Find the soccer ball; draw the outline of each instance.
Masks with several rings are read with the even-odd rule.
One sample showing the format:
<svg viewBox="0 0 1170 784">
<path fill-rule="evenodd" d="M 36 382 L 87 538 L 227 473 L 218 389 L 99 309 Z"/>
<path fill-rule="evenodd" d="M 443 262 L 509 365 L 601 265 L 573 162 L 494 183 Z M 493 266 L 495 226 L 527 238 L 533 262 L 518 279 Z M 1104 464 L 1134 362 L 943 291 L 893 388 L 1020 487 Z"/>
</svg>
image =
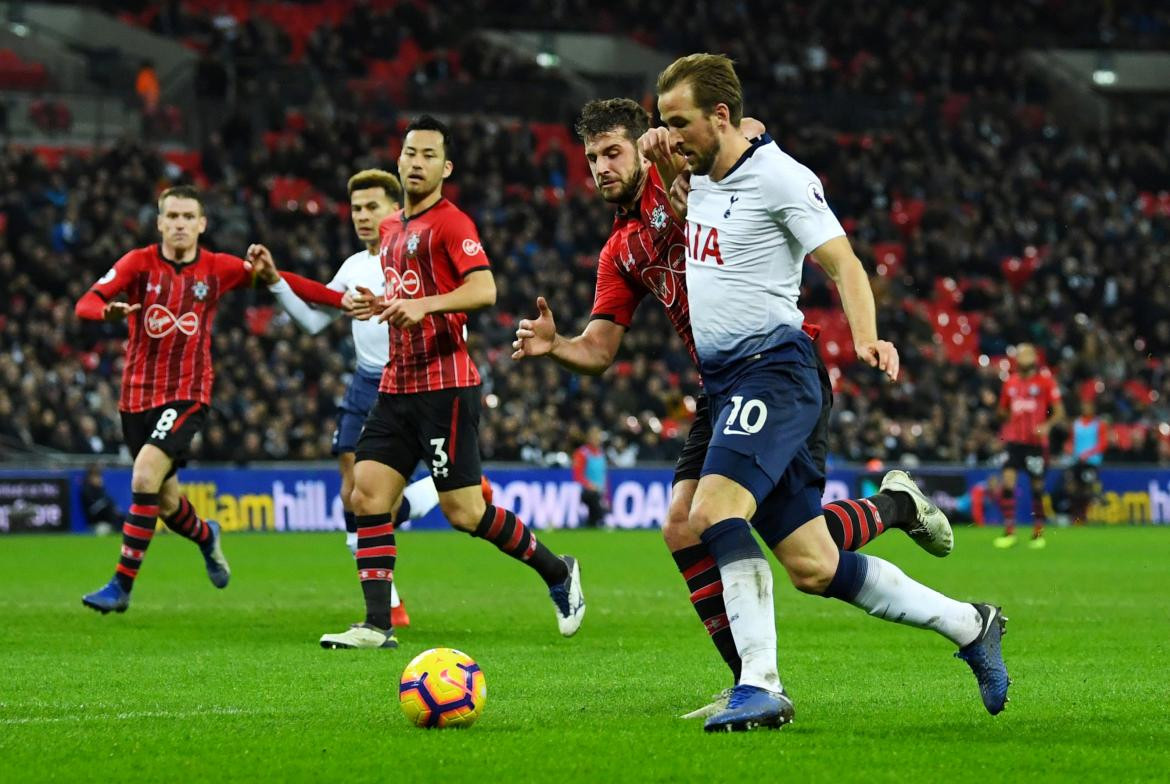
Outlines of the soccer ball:
<svg viewBox="0 0 1170 784">
<path fill-rule="evenodd" d="M 420 653 L 406 666 L 400 681 L 399 696 L 402 712 L 410 722 L 422 728 L 468 727 L 480 717 L 486 700 L 486 682 L 479 665 L 465 653 L 451 648 L 435 648 Z"/>
</svg>

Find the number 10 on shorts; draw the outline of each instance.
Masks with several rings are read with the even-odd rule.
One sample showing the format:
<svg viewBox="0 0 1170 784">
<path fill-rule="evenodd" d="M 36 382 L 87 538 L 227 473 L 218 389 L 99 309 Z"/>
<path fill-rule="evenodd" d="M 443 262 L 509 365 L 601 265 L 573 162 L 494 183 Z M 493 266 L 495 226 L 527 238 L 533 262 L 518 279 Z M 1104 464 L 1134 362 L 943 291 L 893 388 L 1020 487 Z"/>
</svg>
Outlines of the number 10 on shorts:
<svg viewBox="0 0 1170 784">
<path fill-rule="evenodd" d="M 434 449 L 434 456 L 431 469 L 432 476 L 446 478 L 449 471 L 447 467 L 449 460 L 449 456 L 445 450 L 446 438 L 431 438 L 430 443 Z"/>
<path fill-rule="evenodd" d="M 760 432 L 766 422 L 768 412 L 765 404 L 758 399 L 750 399 L 745 402 L 742 395 L 736 395 L 731 398 L 732 409 L 723 430 L 724 435 L 752 435 Z"/>
</svg>

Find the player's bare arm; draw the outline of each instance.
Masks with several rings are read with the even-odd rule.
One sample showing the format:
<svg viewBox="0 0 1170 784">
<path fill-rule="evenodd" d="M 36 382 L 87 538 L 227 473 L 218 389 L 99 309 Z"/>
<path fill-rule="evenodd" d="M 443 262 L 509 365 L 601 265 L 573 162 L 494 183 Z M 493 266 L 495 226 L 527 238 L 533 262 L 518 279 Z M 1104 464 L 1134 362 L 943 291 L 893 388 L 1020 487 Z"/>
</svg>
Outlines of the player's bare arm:
<svg viewBox="0 0 1170 784">
<path fill-rule="evenodd" d="M 883 371 L 892 381 L 897 379 L 899 368 L 898 352 L 892 343 L 878 339 L 877 334 L 874 298 L 868 276 L 846 237 L 840 236 L 827 241 L 812 252 L 813 258 L 826 272 L 837 286 L 853 337 L 856 354 L 864 362 Z"/>
<path fill-rule="evenodd" d="M 280 274 L 276 266 L 275 261 L 269 249 L 261 244 L 251 244 L 247 250 L 246 259 L 252 263 L 254 278 L 267 285 L 272 285 L 280 282 Z"/>
<path fill-rule="evenodd" d="M 448 293 L 412 299 L 402 298 L 392 300 L 380 315 L 379 321 L 388 322 L 399 328 L 408 329 L 415 327 L 428 315 L 457 312 L 470 312 L 492 306 L 496 299 L 496 288 L 493 275 L 489 269 L 473 271 L 465 277 L 462 285 Z"/>
<path fill-rule="evenodd" d="M 599 375 L 611 366 L 621 343 L 626 328 L 606 319 L 592 319 L 582 334 L 572 338 L 565 338 L 557 333 L 553 314 L 544 297 L 537 297 L 538 315 L 537 319 L 524 319 L 519 322 L 513 347 L 512 360 L 549 355 L 559 364 L 574 372 L 589 375 Z"/>
</svg>

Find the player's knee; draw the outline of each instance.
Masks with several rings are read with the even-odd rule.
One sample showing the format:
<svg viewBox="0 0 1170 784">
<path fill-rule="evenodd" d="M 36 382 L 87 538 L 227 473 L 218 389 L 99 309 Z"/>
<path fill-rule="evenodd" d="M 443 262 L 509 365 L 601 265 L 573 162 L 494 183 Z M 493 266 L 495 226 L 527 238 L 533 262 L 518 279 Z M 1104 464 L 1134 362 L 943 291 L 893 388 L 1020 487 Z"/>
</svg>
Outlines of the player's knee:
<svg viewBox="0 0 1170 784">
<path fill-rule="evenodd" d="M 476 529 L 483 515 L 483 509 L 477 510 L 474 505 L 458 501 L 450 501 L 445 503 L 443 499 L 440 499 L 440 508 L 451 526 L 456 529 L 470 533 Z"/>
<path fill-rule="evenodd" d="M 131 484 L 131 489 L 133 493 L 159 493 L 163 480 L 152 471 L 148 470 L 141 470 L 137 467 L 132 471 Z"/>
<path fill-rule="evenodd" d="M 836 571 L 836 565 L 829 559 L 813 554 L 804 554 L 798 557 L 788 559 L 784 564 L 793 586 L 803 593 L 821 595 L 825 593 L 833 579 Z"/>
<path fill-rule="evenodd" d="M 352 490 L 349 497 L 351 507 L 354 513 L 358 515 L 371 515 L 386 511 L 387 510 L 378 508 L 378 498 L 376 494 L 370 492 L 357 483 Z"/>
<path fill-rule="evenodd" d="M 677 510 L 672 507 L 664 521 L 662 531 L 664 541 L 670 551 L 674 552 L 696 544 L 700 541 L 690 526 L 688 510 L 684 509 Z"/>
</svg>

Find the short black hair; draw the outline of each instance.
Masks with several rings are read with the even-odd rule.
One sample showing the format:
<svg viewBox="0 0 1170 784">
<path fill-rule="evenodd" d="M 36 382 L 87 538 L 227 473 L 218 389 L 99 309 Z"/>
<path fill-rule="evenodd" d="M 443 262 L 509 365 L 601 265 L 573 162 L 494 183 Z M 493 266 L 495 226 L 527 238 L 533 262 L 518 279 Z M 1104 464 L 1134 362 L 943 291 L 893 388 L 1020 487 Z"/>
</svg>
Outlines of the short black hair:
<svg viewBox="0 0 1170 784">
<path fill-rule="evenodd" d="M 166 198 L 171 197 L 195 200 L 199 204 L 200 212 L 204 212 L 204 206 L 203 199 L 198 189 L 190 185 L 178 185 L 166 189 L 160 193 L 157 204 L 160 214 L 163 210 L 163 204 Z"/>
<path fill-rule="evenodd" d="M 409 123 L 403 134 L 403 140 L 412 131 L 419 130 L 439 132 L 442 136 L 444 156 L 446 160 L 452 160 L 452 145 L 450 129 L 446 124 L 429 114 L 424 114 Z"/>
<path fill-rule="evenodd" d="M 584 105 L 574 129 L 583 142 L 595 136 L 622 128 L 631 141 L 635 142 L 650 128 L 650 117 L 647 111 L 635 101 L 627 98 L 611 98 L 613 99 L 593 100 Z"/>
</svg>

